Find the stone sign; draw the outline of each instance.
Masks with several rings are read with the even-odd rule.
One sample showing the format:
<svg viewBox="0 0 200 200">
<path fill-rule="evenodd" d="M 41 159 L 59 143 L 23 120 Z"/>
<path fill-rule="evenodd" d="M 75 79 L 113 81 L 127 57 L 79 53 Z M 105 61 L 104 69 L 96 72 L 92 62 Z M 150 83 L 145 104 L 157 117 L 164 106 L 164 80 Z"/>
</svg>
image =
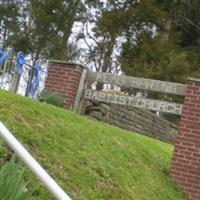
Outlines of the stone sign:
<svg viewBox="0 0 200 200">
<path fill-rule="evenodd" d="M 107 73 L 103 73 L 88 71 L 87 73 L 86 80 L 92 81 L 96 81 L 98 82 L 112 84 L 120 86 L 129 87 L 138 89 L 155 91 L 159 92 L 172 94 L 179 95 L 185 95 L 186 91 L 186 85 L 182 84 L 169 82 L 156 80 L 150 79 L 140 78 L 127 76 L 119 75 L 115 75 Z"/>
<path fill-rule="evenodd" d="M 101 102 L 111 103 L 123 105 L 140 108 L 143 108 L 151 110 L 163 112 L 170 113 L 178 115 L 181 115 L 182 108 L 182 104 L 173 103 L 164 101 L 155 100 L 143 98 L 133 97 L 125 95 L 117 95 L 111 94 L 106 92 L 89 90 L 85 90 L 83 94 L 83 96 L 85 99 L 94 100 Z"/>
</svg>

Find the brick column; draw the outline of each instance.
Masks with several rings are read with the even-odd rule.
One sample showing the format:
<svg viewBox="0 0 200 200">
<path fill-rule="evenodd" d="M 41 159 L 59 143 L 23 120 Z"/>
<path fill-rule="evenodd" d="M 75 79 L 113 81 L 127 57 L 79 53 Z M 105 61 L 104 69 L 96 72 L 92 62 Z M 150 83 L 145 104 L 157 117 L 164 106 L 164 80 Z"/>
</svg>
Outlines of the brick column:
<svg viewBox="0 0 200 200">
<path fill-rule="evenodd" d="M 200 200 L 200 79 L 189 78 L 188 81 L 187 89 L 185 98 L 183 108 L 181 119 L 176 140 L 174 153 L 172 162 L 171 171 L 171 176 L 178 185 L 185 193 L 188 197 L 189 200 Z"/>
<path fill-rule="evenodd" d="M 53 60 L 49 61 L 48 70 L 48 75 L 45 83 L 45 87 L 44 90 L 49 91 L 56 92 L 60 94 L 64 97 L 64 106 L 67 108 L 72 109 L 74 104 L 81 76 L 82 72 L 84 68 L 82 65 L 71 63 L 66 62 L 62 61 Z"/>
</svg>

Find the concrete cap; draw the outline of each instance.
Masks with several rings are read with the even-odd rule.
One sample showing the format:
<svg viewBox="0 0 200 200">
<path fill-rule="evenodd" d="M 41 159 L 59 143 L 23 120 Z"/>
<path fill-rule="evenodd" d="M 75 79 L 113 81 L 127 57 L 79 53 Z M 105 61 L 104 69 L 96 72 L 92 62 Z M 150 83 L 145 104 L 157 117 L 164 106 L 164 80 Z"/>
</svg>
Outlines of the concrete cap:
<svg viewBox="0 0 200 200">
<path fill-rule="evenodd" d="M 72 61 L 72 62 L 61 60 L 50 59 L 48 62 L 49 63 L 55 63 L 66 64 L 71 65 L 78 66 L 84 69 L 88 69 L 88 67 L 87 67 L 82 64 L 75 62 Z"/>
<path fill-rule="evenodd" d="M 188 77 L 187 79 L 188 81 L 199 82 L 200 84 L 200 79 L 196 78 Z"/>
</svg>

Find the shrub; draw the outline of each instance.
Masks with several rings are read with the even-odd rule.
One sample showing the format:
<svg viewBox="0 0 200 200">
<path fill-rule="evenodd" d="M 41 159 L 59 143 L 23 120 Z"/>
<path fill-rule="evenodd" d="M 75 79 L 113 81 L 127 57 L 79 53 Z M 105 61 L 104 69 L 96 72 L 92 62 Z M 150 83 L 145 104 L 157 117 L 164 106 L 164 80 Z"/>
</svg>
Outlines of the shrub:
<svg viewBox="0 0 200 200">
<path fill-rule="evenodd" d="M 59 107 L 63 107 L 64 103 L 64 97 L 60 94 L 50 91 L 43 91 L 40 96 L 39 99 L 42 102 L 46 102 L 46 103 L 54 105 Z"/>
<path fill-rule="evenodd" d="M 8 162 L 0 167 L 0 199 L 3 200 L 25 200 L 29 198 L 31 196 L 32 192 L 27 190 L 25 185 L 23 181 L 23 171 L 19 164 L 16 164 L 15 159 L 15 157 L 11 157 L 13 158 Z"/>
</svg>

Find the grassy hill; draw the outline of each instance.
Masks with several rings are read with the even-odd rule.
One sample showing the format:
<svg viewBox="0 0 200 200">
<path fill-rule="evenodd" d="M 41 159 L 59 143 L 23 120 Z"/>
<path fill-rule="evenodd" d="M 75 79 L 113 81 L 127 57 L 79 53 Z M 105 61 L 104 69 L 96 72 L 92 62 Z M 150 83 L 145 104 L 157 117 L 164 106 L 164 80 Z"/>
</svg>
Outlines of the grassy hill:
<svg viewBox="0 0 200 200">
<path fill-rule="evenodd" d="M 111 126 L 103 123 L 99 123 L 77 115 L 68 111 L 49 105 L 33 101 L 4 91 L 0 91 L 0 119 L 28 149 L 49 173 L 54 177 L 73 200 L 185 200 L 184 196 L 171 181 L 168 174 L 173 150 L 172 146 L 146 137 Z M 29 183 L 29 187 L 33 186 L 36 190 L 31 200 L 45 200 L 53 199 L 31 174 L 28 169 L 26 171 L 26 178 Z"/>
</svg>

